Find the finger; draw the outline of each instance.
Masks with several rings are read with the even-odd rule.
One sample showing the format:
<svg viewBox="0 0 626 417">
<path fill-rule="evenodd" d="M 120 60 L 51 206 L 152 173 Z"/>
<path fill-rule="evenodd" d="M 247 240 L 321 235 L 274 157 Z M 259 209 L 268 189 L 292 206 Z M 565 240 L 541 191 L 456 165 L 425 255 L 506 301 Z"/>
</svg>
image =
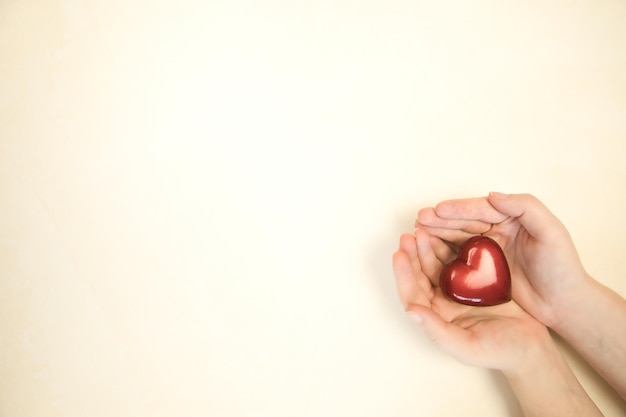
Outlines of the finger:
<svg viewBox="0 0 626 417">
<path fill-rule="evenodd" d="M 438 238 L 444 241 L 450 242 L 456 246 L 460 246 L 467 240 L 472 237 L 476 235 L 462 230 L 449 229 L 445 228 L 421 227 L 420 230 L 425 230 L 429 234 Z"/>
<path fill-rule="evenodd" d="M 422 271 L 434 286 L 439 286 L 439 276 L 443 267 L 443 263 L 437 256 L 431 244 L 431 236 L 425 229 L 417 229 L 415 232 L 418 256 Z M 442 250 L 439 246 L 437 250 L 441 251 Z"/>
<path fill-rule="evenodd" d="M 400 250 L 404 251 L 407 254 L 410 261 L 414 278 L 423 291 L 424 291 L 430 299 L 433 293 L 432 284 L 424 275 L 418 256 L 416 239 L 414 235 L 410 234 L 403 234 L 400 239 Z"/>
<path fill-rule="evenodd" d="M 456 258 L 456 251 L 453 250 L 450 245 L 446 244 L 444 241 L 437 237 L 430 235 L 430 244 L 433 251 L 435 255 L 439 260 L 444 265 L 450 262 Z"/>
<path fill-rule="evenodd" d="M 468 220 L 478 221 L 489 224 L 499 223 L 505 220 L 509 215 L 503 214 L 491 205 L 487 198 L 472 198 L 468 199 L 449 200 L 439 203 L 434 209 L 435 214 L 439 217 L 445 219 Z"/>
<path fill-rule="evenodd" d="M 471 358 L 474 344 L 472 334 L 466 329 L 443 320 L 440 316 L 430 309 L 420 305 L 409 305 L 406 310 L 408 316 L 413 322 L 419 326 L 426 336 L 442 350 L 463 362 L 467 362 Z"/>
<path fill-rule="evenodd" d="M 393 256 L 393 268 L 396 281 L 396 286 L 399 299 L 404 307 L 410 304 L 418 304 L 426 306 L 430 305 L 429 297 L 420 284 L 418 278 L 413 272 L 413 268 L 408 255 L 400 249 Z"/>
<path fill-rule="evenodd" d="M 534 237 L 539 239 L 544 238 L 554 231 L 559 231 L 562 233 L 565 229 L 559 219 L 554 216 L 544 204 L 535 197 L 529 194 L 514 194 L 508 195 L 506 194 L 491 192 L 488 198 L 488 202 L 496 209 L 505 215 L 517 218 L 524 228 Z"/>
<path fill-rule="evenodd" d="M 464 231 L 473 234 L 481 234 L 487 232 L 491 227 L 491 223 L 487 223 L 479 220 L 457 219 L 450 219 L 439 217 L 435 211 L 435 209 L 430 207 L 419 210 L 415 223 L 415 227 L 420 227 L 424 226 L 440 228 L 463 230 Z"/>
<path fill-rule="evenodd" d="M 399 249 L 408 254 L 409 258 L 413 259 L 417 258 L 417 249 L 415 237 L 411 234 L 406 233 L 401 235 Z"/>
</svg>

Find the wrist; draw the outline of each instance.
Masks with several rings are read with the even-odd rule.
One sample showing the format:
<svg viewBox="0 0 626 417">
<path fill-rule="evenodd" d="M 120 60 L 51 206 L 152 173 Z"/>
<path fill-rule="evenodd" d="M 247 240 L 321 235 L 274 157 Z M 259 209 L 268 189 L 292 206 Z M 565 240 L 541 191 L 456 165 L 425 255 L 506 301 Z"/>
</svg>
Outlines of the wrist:
<svg viewBox="0 0 626 417">
<path fill-rule="evenodd" d="M 547 417 L 567 415 L 585 417 L 598 416 L 602 415 L 582 387 L 553 340 L 547 331 L 547 338 L 535 342 L 528 351 L 524 361 L 514 368 L 502 371 L 516 396 L 523 411 L 524 416 L 531 417 Z"/>
<path fill-rule="evenodd" d="M 558 332 L 560 328 L 567 325 L 576 319 L 577 314 L 584 310 L 585 305 L 597 303 L 598 291 L 597 291 L 599 283 L 583 270 L 580 274 L 579 278 L 575 280 L 576 284 L 561 291 L 559 296 L 551 300 L 553 307 L 553 322 L 548 326 Z"/>
<path fill-rule="evenodd" d="M 584 291 L 580 291 L 570 302 L 568 307 L 562 309 L 562 315 L 559 321 L 552 328 L 589 363 L 622 397 L 626 399 L 626 379 L 623 372 L 626 366 L 626 329 L 623 325 L 626 321 L 626 302 L 622 296 L 589 276 Z"/>
<path fill-rule="evenodd" d="M 554 341 L 546 328 L 542 326 L 543 328 L 541 332 L 537 332 L 532 338 L 527 338 L 528 343 L 524 347 L 523 354 L 519 356 L 519 360 L 510 367 L 506 369 L 501 369 L 502 372 L 509 381 L 522 380 L 529 378 L 534 378 L 545 369 L 552 366 L 562 358 L 560 353 Z"/>
<path fill-rule="evenodd" d="M 578 280 L 579 284 L 569 290 L 564 292 L 557 300 L 554 300 L 554 321 L 549 327 L 553 329 L 559 334 L 573 324 L 579 323 L 582 318 L 580 315 L 584 313 L 589 305 L 593 306 L 602 301 L 597 298 L 602 298 L 599 290 L 600 284 L 584 271 L 581 278 L 582 279 Z"/>
</svg>

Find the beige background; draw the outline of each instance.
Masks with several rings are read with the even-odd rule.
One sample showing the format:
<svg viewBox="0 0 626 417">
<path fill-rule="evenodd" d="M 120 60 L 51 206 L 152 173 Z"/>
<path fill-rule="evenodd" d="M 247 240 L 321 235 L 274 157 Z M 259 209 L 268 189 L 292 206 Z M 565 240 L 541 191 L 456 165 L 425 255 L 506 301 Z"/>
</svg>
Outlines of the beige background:
<svg viewBox="0 0 626 417">
<path fill-rule="evenodd" d="M 626 7 L 624 1 L 424 1 L 410 0 L 202 1 L 0 1 L 0 417 L 79 416 L 394 416 L 519 415 L 519 410 L 498 373 L 464 366 L 439 352 L 406 320 L 396 299 L 390 263 L 400 232 L 411 231 L 415 212 L 444 198 L 484 195 L 491 190 L 536 193 L 569 227 L 587 268 L 600 280 L 626 296 L 623 270 L 626 200 Z M 564 346 L 583 384 L 608 417 L 624 412 L 625 404 Z"/>
</svg>

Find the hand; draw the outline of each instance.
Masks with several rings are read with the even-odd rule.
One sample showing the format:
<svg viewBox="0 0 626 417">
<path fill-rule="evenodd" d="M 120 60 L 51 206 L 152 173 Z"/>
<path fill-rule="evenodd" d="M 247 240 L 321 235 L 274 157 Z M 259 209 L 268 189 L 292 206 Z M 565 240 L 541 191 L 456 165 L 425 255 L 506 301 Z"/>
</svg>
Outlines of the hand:
<svg viewBox="0 0 626 417">
<path fill-rule="evenodd" d="M 511 375 L 525 368 L 534 358 L 538 347 L 549 346 L 552 342 L 547 329 L 513 302 L 490 307 L 471 307 L 448 300 L 437 286 L 438 277 L 444 265 L 456 256 L 454 251 L 438 237 L 431 236 L 424 230 L 417 230 L 415 235 L 405 234 L 401 236 L 399 250 L 393 255 L 393 265 L 399 296 L 410 317 L 419 325 L 426 335 L 442 349 L 466 364 L 501 370 Z"/>
<path fill-rule="evenodd" d="M 480 198 L 444 201 L 433 208 L 426 208 L 419 211 L 416 226 L 428 231 L 431 235 L 447 241 L 454 245 L 459 245 L 468 238 L 477 234 L 484 234 L 496 240 L 503 248 L 511 269 L 513 298 L 522 307 L 545 325 L 553 328 L 566 314 L 567 306 L 584 296 L 586 286 L 591 279 L 584 270 L 570 236 L 563 224 L 535 197 L 528 195 L 506 195 L 492 192 L 487 198 Z"/>
<path fill-rule="evenodd" d="M 626 305 L 618 295 L 599 285 L 584 271 L 567 230 L 538 200 L 531 196 L 504 196 L 493 194 L 487 198 L 449 201 L 419 212 L 415 235 L 403 235 L 393 261 L 399 295 L 409 315 L 438 346 L 464 363 L 498 369 L 506 376 L 526 416 L 601 416 L 600 412 L 585 392 L 551 338 L 546 327 L 528 313 L 532 314 L 548 325 L 560 321 L 558 330 L 620 393 L 625 392 L 622 368 L 625 337 L 615 330 L 626 316 Z M 491 307 L 474 307 L 458 304 L 445 298 L 438 287 L 439 276 L 444 265 L 451 261 L 459 247 L 466 239 L 477 234 L 486 234 L 497 240 L 504 250 L 512 271 L 514 301 Z M 599 341 L 608 336 L 614 348 L 607 351 Z M 589 299 L 589 291 L 594 293 L 599 304 Z M 564 308 L 568 303 L 577 307 Z"/>
</svg>

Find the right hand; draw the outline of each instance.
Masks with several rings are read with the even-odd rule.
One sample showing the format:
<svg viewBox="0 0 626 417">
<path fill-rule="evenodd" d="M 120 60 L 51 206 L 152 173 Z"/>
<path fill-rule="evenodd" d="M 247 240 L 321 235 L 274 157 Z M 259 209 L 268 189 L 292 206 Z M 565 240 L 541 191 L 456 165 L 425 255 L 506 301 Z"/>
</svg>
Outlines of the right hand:
<svg viewBox="0 0 626 417">
<path fill-rule="evenodd" d="M 504 250 L 511 269 L 513 296 L 516 302 L 546 326 L 552 327 L 567 315 L 567 306 L 576 304 L 579 297 L 584 297 L 586 287 L 592 279 L 585 272 L 571 238 L 565 226 L 536 198 L 528 194 L 508 195 L 492 192 L 488 197 L 445 201 L 432 208 L 426 208 L 419 211 L 416 227 L 424 228 L 430 234 L 457 246 L 470 237 L 479 234 L 488 236 L 497 241 Z"/>
</svg>

